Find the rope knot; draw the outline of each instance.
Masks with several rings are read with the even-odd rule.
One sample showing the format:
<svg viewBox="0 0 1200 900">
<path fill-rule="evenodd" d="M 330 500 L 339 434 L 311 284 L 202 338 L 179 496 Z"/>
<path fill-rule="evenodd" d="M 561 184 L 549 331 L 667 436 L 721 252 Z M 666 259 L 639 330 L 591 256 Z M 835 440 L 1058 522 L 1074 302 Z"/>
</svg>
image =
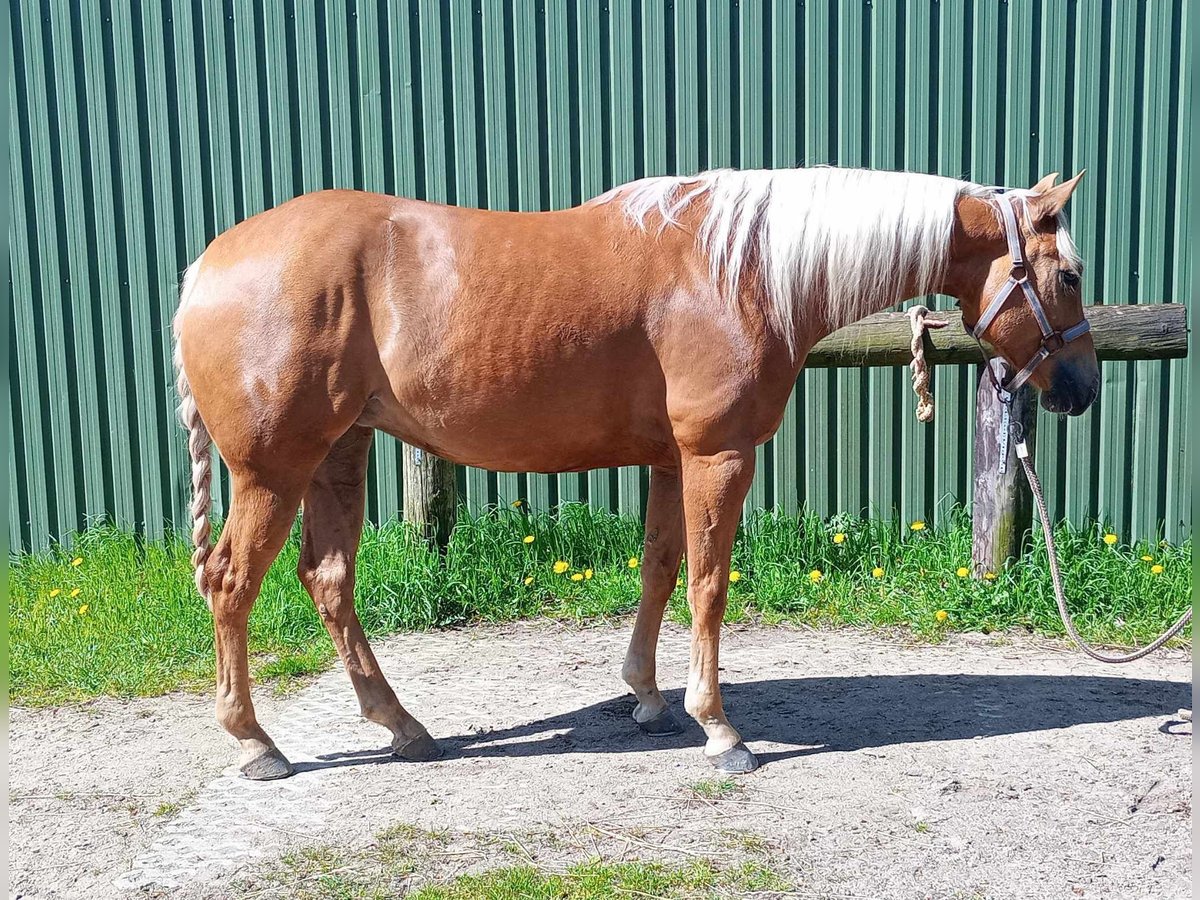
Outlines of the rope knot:
<svg viewBox="0 0 1200 900">
<path fill-rule="evenodd" d="M 926 318 L 931 311 L 924 306 L 918 305 L 908 310 L 912 332 L 911 352 L 913 358 L 910 364 L 912 387 L 918 399 L 916 417 L 922 423 L 932 422 L 934 414 L 934 403 L 930 388 L 931 378 L 930 367 L 926 360 L 924 345 L 924 335 L 927 330 L 947 327 L 947 321 Z"/>
</svg>

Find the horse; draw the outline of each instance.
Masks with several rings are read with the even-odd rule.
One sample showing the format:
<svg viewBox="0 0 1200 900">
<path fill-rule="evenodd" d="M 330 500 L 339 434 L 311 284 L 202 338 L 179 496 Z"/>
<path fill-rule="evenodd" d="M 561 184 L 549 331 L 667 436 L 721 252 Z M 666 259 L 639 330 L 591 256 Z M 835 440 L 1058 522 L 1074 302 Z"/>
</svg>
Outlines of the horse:
<svg viewBox="0 0 1200 900">
<path fill-rule="evenodd" d="M 393 755 L 412 762 L 434 759 L 441 750 L 423 725 L 404 708 L 382 674 L 354 610 L 355 559 L 363 522 L 368 455 L 375 429 L 459 464 L 503 471 L 571 472 L 619 465 L 651 469 L 639 605 L 621 675 L 636 697 L 632 719 L 648 734 L 675 733 L 680 725 L 657 687 L 656 648 L 663 613 L 687 552 L 687 596 L 693 623 L 684 709 L 705 731 L 704 757 L 720 772 L 749 773 L 759 764 L 724 712 L 718 678 L 720 628 L 726 605 L 732 543 L 755 463 L 754 449 L 775 433 L 810 347 L 841 326 L 910 298 L 937 292 L 957 299 L 967 325 L 987 320 L 979 337 L 1038 388 L 1045 409 L 1077 416 L 1098 393 L 1099 371 L 1090 334 L 1068 343 L 1060 335 L 1083 318 L 1080 260 L 1062 211 L 1084 172 L 1060 184 L 1055 172 L 1028 189 L 996 190 L 961 180 L 924 174 L 819 167 L 769 171 L 722 170 L 632 181 L 571 209 L 541 212 L 485 211 L 346 189 L 306 194 L 242 221 L 216 237 L 184 273 L 174 325 L 177 386 L 190 455 L 195 580 L 215 619 L 216 719 L 240 743 L 239 770 L 249 779 L 285 778 L 294 769 L 257 721 L 250 693 L 246 623 L 263 578 L 303 508 L 299 574 L 353 683 L 363 717 L 390 730 Z M 212 546 L 209 516 L 214 442 L 231 475 L 232 498 L 225 526 Z"/>
</svg>

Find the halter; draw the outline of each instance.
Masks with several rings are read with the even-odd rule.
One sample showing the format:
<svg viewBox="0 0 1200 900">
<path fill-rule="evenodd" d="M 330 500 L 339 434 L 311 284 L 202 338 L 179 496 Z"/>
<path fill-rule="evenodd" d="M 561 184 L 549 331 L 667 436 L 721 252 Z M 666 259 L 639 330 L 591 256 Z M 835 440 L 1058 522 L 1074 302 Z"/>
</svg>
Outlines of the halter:
<svg viewBox="0 0 1200 900">
<path fill-rule="evenodd" d="M 1040 345 L 1022 369 L 1004 383 L 999 382 L 991 371 L 991 365 L 987 367 L 1002 403 L 1008 404 L 1013 394 L 1026 382 L 1041 363 L 1090 330 L 1090 325 L 1086 316 L 1077 324 L 1061 332 L 1052 328 L 1040 299 L 1029 280 L 1026 261 L 1021 248 L 1021 236 L 1011 198 L 1008 193 L 998 191 L 994 199 L 1000 210 L 1012 265 L 1008 279 L 972 329 L 971 334 L 978 342 L 1012 294 L 1019 286 L 1033 312 L 1042 335 Z"/>
</svg>

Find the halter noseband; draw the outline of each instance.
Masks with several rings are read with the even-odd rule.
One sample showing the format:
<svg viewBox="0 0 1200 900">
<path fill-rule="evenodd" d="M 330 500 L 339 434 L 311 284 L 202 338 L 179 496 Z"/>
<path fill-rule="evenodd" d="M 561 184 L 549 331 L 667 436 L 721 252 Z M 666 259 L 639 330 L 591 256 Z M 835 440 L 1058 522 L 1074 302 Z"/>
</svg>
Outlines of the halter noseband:
<svg viewBox="0 0 1200 900">
<path fill-rule="evenodd" d="M 1013 292 L 1020 287 L 1037 320 L 1042 336 L 1040 346 L 1021 370 L 1002 384 L 992 376 L 1001 399 L 1006 401 L 1024 384 L 1043 361 L 1063 349 L 1065 345 L 1090 331 L 1090 325 L 1086 316 L 1077 324 L 1061 332 L 1053 329 L 1033 285 L 1029 282 L 1026 262 L 1021 247 L 1021 236 L 1012 202 L 1007 193 L 999 192 L 994 199 L 1000 210 L 1012 263 L 1010 275 L 971 331 L 972 335 L 978 342 Z M 991 375 L 990 364 L 987 368 Z"/>
</svg>

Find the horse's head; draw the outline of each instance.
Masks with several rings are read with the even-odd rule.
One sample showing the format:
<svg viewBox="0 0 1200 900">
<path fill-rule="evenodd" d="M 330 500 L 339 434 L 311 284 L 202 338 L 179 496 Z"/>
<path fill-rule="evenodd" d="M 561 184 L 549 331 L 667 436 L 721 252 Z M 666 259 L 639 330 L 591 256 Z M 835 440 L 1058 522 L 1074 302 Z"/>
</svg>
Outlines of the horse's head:
<svg viewBox="0 0 1200 900">
<path fill-rule="evenodd" d="M 1014 390 L 1027 380 L 1042 391 L 1042 404 L 1048 411 L 1078 415 L 1087 409 L 1099 393 L 1099 367 L 1084 315 L 1081 290 L 1082 264 L 1061 213 L 1082 177 L 1082 171 L 1072 179 L 1056 186 L 1057 173 L 1048 175 L 1027 191 L 1011 191 L 991 197 L 966 195 L 960 202 L 952 251 L 955 292 L 963 308 L 964 324 L 1008 362 L 1014 374 L 1006 385 Z"/>
</svg>

